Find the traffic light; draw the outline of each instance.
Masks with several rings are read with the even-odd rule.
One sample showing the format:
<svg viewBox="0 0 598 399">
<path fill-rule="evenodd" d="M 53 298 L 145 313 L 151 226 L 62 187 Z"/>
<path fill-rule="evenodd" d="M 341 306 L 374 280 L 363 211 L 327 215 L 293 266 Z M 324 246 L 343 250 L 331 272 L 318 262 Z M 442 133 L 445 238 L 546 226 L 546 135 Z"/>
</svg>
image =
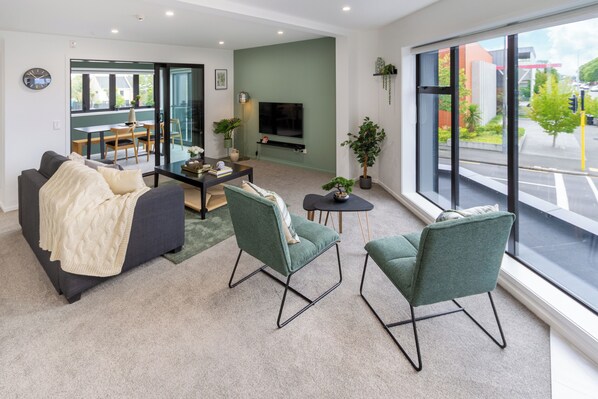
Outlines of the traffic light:
<svg viewBox="0 0 598 399">
<path fill-rule="evenodd" d="M 578 112 L 577 111 L 578 104 L 576 95 L 574 94 L 569 98 L 568 99 L 569 109 L 574 113 Z"/>
</svg>

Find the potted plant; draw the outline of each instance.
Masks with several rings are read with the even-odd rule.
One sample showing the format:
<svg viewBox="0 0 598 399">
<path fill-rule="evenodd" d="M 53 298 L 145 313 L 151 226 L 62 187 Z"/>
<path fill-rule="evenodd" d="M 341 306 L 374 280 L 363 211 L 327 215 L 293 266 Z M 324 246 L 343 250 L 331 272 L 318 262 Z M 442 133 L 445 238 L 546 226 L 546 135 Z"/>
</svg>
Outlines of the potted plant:
<svg viewBox="0 0 598 399">
<path fill-rule="evenodd" d="M 381 143 L 386 137 L 385 131 L 371 121 L 369 117 L 365 117 L 364 121 L 359 128 L 359 134 L 348 133 L 349 139 L 341 143 L 341 146 L 348 145 L 353 151 L 357 157 L 357 159 L 363 168 L 363 174 L 360 178 L 360 187 L 363 189 L 371 189 L 371 177 L 367 175 L 367 168 L 373 166 L 377 157 L 381 150 Z"/>
<path fill-rule="evenodd" d="M 219 134 L 224 134 L 224 148 L 231 148 L 233 144 L 232 140 L 234 129 L 238 128 L 241 124 L 241 120 L 235 117 L 234 118 L 224 119 L 213 123 L 213 129 L 214 133 Z"/>
<path fill-rule="evenodd" d="M 192 146 L 187 150 L 191 159 L 197 159 L 200 155 L 204 153 L 204 149 L 198 146 Z"/>
<path fill-rule="evenodd" d="M 388 96 L 389 104 L 390 106 L 391 102 L 391 90 L 392 92 L 391 86 L 392 84 L 391 79 L 391 75 L 398 73 L 396 67 L 392 64 L 388 64 L 383 67 L 381 72 L 383 79 L 383 89 L 387 90 L 389 97 Z"/>
<path fill-rule="evenodd" d="M 334 200 L 339 202 L 343 202 L 349 199 L 349 195 L 352 191 L 355 181 L 352 179 L 348 179 L 339 176 L 334 178 L 330 181 L 322 186 L 322 189 L 328 191 L 334 188 L 337 190 L 334 194 Z"/>
<path fill-rule="evenodd" d="M 135 124 L 136 122 L 135 108 L 139 105 L 139 101 L 141 97 L 140 95 L 136 95 L 134 99 L 131 102 L 131 107 L 129 111 L 128 120 L 128 124 Z"/>
</svg>

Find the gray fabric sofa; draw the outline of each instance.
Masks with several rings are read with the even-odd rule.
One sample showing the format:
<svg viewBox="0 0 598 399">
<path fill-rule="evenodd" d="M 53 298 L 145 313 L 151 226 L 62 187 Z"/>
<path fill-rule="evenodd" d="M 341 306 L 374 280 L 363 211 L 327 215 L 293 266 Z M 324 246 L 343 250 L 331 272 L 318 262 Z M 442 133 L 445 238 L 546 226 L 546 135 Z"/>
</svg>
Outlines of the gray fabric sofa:
<svg viewBox="0 0 598 399">
<path fill-rule="evenodd" d="M 184 201 L 183 190 L 177 185 L 164 185 L 150 190 L 141 196 L 136 205 L 127 252 L 122 270 L 124 272 L 165 253 L 179 251 L 184 243 Z M 67 158 L 54 152 L 50 151 L 43 154 L 39 170 L 32 169 L 23 171 L 18 178 L 18 192 L 19 220 L 23 234 L 58 293 L 64 295 L 69 303 L 79 300 L 82 292 L 111 277 L 96 277 L 71 274 L 62 270 L 58 261 L 50 261 L 50 253 L 39 248 L 39 190 Z"/>
</svg>

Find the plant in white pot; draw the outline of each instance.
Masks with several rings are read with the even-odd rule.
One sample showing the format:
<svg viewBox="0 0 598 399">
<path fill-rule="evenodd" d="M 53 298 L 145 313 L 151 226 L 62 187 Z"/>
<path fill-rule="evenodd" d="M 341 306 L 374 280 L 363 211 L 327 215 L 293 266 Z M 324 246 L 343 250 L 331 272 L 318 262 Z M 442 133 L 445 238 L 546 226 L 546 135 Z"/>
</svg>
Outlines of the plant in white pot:
<svg viewBox="0 0 598 399">
<path fill-rule="evenodd" d="M 219 121 L 213 123 L 213 130 L 215 134 L 224 134 L 224 147 L 228 149 L 233 147 L 233 142 L 232 140 L 234 131 L 237 128 L 241 125 L 241 120 L 235 117 L 233 118 L 223 119 Z"/>
<path fill-rule="evenodd" d="M 349 139 L 341 143 L 341 147 L 347 145 L 352 149 L 356 156 L 358 161 L 363 168 L 363 174 L 360 178 L 360 189 L 371 189 L 371 178 L 367 173 L 367 168 L 373 166 L 381 150 L 381 144 L 386 136 L 384 129 L 380 129 L 380 127 L 369 119 L 369 117 L 365 117 L 364 122 L 360 125 L 358 134 L 348 133 Z"/>
</svg>

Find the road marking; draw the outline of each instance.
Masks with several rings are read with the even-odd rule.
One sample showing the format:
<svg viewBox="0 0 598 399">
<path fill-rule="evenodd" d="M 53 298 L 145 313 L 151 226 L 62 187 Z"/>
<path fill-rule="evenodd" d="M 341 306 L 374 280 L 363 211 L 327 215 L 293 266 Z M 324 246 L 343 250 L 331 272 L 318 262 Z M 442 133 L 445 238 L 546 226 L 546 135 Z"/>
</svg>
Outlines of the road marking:
<svg viewBox="0 0 598 399">
<path fill-rule="evenodd" d="M 586 176 L 586 178 L 591 189 L 597 201 L 598 201 L 598 190 L 595 185 L 591 178 L 588 176 Z"/>
<path fill-rule="evenodd" d="M 555 186 L 556 192 L 556 198 L 557 206 L 564 209 L 569 210 L 569 205 L 563 175 L 560 173 L 554 173 Z"/>
<path fill-rule="evenodd" d="M 460 161 L 460 163 L 469 164 L 477 165 L 481 164 L 479 162 L 467 161 Z"/>
<path fill-rule="evenodd" d="M 555 188 L 555 186 L 551 185 L 537 183 L 521 181 L 519 183 L 521 184 L 525 184 L 535 186 L 551 188 Z M 506 181 L 508 180 L 504 178 L 500 178 L 494 177 L 491 179 L 502 181 Z"/>
</svg>

